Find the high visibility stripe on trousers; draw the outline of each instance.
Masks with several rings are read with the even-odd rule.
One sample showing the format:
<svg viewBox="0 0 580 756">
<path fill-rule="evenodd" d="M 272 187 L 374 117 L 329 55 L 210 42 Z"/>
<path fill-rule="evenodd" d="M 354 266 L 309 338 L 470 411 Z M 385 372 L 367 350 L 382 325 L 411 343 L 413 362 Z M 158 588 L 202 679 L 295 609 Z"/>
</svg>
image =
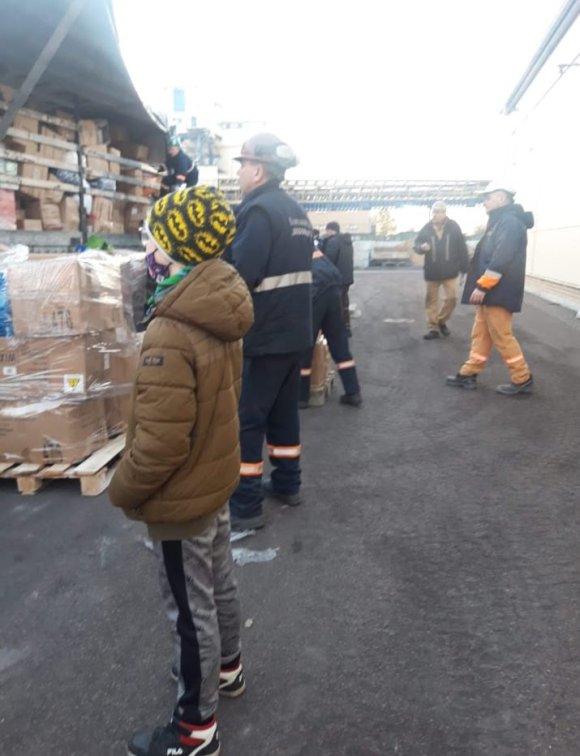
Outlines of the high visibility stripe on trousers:
<svg viewBox="0 0 580 756">
<path fill-rule="evenodd" d="M 263 473 L 264 463 L 261 461 L 257 463 L 242 462 L 240 466 L 240 475 L 246 477 L 251 476 L 261 476 Z"/>
<path fill-rule="evenodd" d="M 298 458 L 301 453 L 301 445 L 289 446 L 276 446 L 269 444 L 267 447 L 269 456 L 280 459 L 287 459 Z"/>
<path fill-rule="evenodd" d="M 341 370 L 345 370 L 353 368 L 356 366 L 355 359 L 350 360 L 337 363 L 336 362 L 336 366 L 339 371 Z"/>
</svg>

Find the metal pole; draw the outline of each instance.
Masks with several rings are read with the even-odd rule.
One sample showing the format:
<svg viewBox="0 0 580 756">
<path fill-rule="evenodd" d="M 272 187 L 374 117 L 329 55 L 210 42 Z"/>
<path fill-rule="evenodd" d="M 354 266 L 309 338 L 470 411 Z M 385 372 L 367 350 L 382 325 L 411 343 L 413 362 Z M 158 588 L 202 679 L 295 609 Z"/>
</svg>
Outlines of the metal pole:
<svg viewBox="0 0 580 756">
<path fill-rule="evenodd" d="M 69 6 L 27 76 L 8 108 L 0 122 L 0 142 L 4 139 L 8 130 L 11 126 L 17 112 L 25 103 L 62 43 L 87 0 L 72 0 Z"/>
<path fill-rule="evenodd" d="M 87 225 L 87 217 L 85 205 L 85 191 L 84 182 L 85 176 L 84 153 L 81 144 L 80 113 L 79 96 L 75 96 L 74 104 L 75 118 L 77 128 L 76 132 L 77 154 L 77 161 L 79 180 L 79 229 L 81 233 L 81 240 L 83 244 L 86 244 L 88 236 Z"/>
</svg>

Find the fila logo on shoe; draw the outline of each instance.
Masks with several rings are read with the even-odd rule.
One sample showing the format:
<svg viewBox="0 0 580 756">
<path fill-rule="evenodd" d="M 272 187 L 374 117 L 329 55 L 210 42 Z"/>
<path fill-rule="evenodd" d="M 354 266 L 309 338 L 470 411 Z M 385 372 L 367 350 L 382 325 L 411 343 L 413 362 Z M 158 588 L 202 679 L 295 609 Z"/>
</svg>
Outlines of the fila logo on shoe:
<svg viewBox="0 0 580 756">
<path fill-rule="evenodd" d="M 167 749 L 167 756 L 182 756 L 184 752 L 182 748 L 174 748 L 172 747 Z"/>
</svg>

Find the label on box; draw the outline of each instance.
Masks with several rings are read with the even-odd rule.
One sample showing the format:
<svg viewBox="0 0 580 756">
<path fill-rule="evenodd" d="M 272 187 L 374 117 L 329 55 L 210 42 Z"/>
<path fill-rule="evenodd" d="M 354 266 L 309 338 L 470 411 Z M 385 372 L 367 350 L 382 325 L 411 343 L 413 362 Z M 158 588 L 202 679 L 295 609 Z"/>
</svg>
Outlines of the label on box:
<svg viewBox="0 0 580 756">
<path fill-rule="evenodd" d="M 17 370 L 16 366 L 4 366 L 1 374 L 7 377 L 13 377 L 17 375 Z"/>
<path fill-rule="evenodd" d="M 83 374 L 65 374 L 63 378 L 63 389 L 64 393 L 85 393 L 85 382 Z"/>
</svg>

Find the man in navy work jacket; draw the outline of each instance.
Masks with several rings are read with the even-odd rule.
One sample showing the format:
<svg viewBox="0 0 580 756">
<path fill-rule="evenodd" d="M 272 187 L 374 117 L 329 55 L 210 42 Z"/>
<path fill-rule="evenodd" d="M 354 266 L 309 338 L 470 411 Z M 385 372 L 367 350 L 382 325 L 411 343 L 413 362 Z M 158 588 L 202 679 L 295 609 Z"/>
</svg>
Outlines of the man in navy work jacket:
<svg viewBox="0 0 580 756">
<path fill-rule="evenodd" d="M 524 293 L 527 240 L 527 229 L 533 227 L 533 215 L 514 202 L 515 190 L 504 183 L 492 182 L 484 190 L 483 203 L 489 218 L 485 234 L 478 244 L 467 276 L 462 303 L 476 305 L 476 314 L 471 336 L 471 348 L 469 356 L 456 375 L 447 377 L 447 385 L 458 388 L 473 389 L 477 388 L 477 377 L 486 365 L 493 346 L 497 348 L 510 374 L 511 382 L 497 386 L 497 393 L 512 396 L 531 392 L 533 379 L 519 343 L 512 333 L 512 314 L 521 311 Z"/>
<path fill-rule="evenodd" d="M 237 159 L 240 164 L 238 175 L 243 200 L 237 211 L 237 232 L 229 253 L 229 259 L 244 279 L 253 297 L 255 323 L 244 339 L 244 365 L 240 409 L 241 473 L 239 486 L 230 499 L 231 523 L 234 530 L 261 528 L 265 523 L 262 503 L 265 494 L 291 506 L 301 504 L 300 442 L 298 408 L 300 381 L 300 355 L 312 344 L 311 304 L 312 228 L 305 212 L 280 186 L 287 169 L 297 165 L 297 158 L 290 147 L 273 134 L 257 134 L 245 142 Z M 272 469 L 271 479 L 263 482 L 262 448 L 265 436 Z"/>
</svg>

